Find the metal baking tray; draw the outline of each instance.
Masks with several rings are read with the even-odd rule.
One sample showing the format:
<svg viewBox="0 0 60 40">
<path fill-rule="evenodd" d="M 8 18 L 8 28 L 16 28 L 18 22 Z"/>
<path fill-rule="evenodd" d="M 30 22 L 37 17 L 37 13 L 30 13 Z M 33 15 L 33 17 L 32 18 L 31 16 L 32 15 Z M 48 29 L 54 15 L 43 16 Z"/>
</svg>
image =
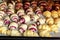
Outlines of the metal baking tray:
<svg viewBox="0 0 60 40">
<path fill-rule="evenodd" d="M 51 33 L 52 37 L 60 37 L 60 28 L 58 28 L 59 32 L 55 34 L 52 32 Z M 0 36 L 6 36 L 8 35 L 0 34 Z M 0 2 L 1 4 L 2 0 L 0 0 Z M 55 1 L 57 0 L 53 0 Z"/>
</svg>

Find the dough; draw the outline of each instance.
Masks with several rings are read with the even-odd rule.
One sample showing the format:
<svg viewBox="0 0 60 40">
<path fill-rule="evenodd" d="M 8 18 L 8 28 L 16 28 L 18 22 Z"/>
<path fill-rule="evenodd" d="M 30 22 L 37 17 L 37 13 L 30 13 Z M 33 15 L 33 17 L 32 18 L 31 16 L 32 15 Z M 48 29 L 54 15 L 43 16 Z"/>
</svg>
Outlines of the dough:
<svg viewBox="0 0 60 40">
<path fill-rule="evenodd" d="M 58 12 L 58 16 L 60 17 L 60 10 L 56 11 Z"/>
<path fill-rule="evenodd" d="M 0 29 L 0 33 L 4 35 L 6 35 L 7 27 L 1 27 Z"/>
<path fill-rule="evenodd" d="M 10 15 L 15 13 L 14 10 L 15 9 L 8 9 L 7 12 L 8 15 Z"/>
<path fill-rule="evenodd" d="M 23 34 L 23 36 L 30 37 L 38 37 L 38 34 L 37 33 L 30 30 L 26 30 Z"/>
<path fill-rule="evenodd" d="M 58 33 L 58 26 L 55 24 L 51 25 L 50 24 L 51 31 L 57 33 Z"/>
<path fill-rule="evenodd" d="M 21 24 L 19 27 L 19 30 L 22 34 L 26 29 L 27 31 L 27 27 L 29 27 L 25 24 Z"/>
<path fill-rule="evenodd" d="M 4 23 L 5 25 L 9 25 L 11 21 L 9 17 L 10 16 L 6 16 L 4 19 Z"/>
<path fill-rule="evenodd" d="M 49 26 L 50 25 L 44 24 L 43 25 L 39 25 L 38 28 L 39 32 L 41 30 L 45 30 L 50 31 L 51 30 Z"/>
<path fill-rule="evenodd" d="M 46 19 L 42 18 L 39 18 L 38 20 L 39 24 L 45 24 Z"/>
<path fill-rule="evenodd" d="M 21 33 L 17 30 L 12 30 L 11 32 L 11 36 L 21 36 Z"/>
<path fill-rule="evenodd" d="M 51 34 L 47 31 L 46 30 L 44 31 L 39 32 L 39 36 L 44 37 L 51 37 Z"/>
<path fill-rule="evenodd" d="M 31 20 L 35 22 L 39 19 L 39 16 L 35 14 L 36 15 L 32 15 Z"/>
<path fill-rule="evenodd" d="M 3 20 L 0 20 L 0 27 L 3 26 L 4 26 L 4 24 Z"/>
<path fill-rule="evenodd" d="M 1 17 L 5 17 L 6 15 L 4 11 L 0 11 L 0 15 Z"/>
<path fill-rule="evenodd" d="M 21 17 L 25 19 L 25 23 L 30 22 L 30 16 L 29 15 L 25 15 Z"/>
<path fill-rule="evenodd" d="M 12 14 L 10 17 L 11 20 L 15 22 L 19 22 L 18 21 L 19 18 L 17 14 Z"/>
<path fill-rule="evenodd" d="M 54 10 L 51 12 L 52 17 L 54 18 L 58 18 L 58 12 Z"/>
<path fill-rule="evenodd" d="M 32 24 L 28 26 L 28 30 L 32 30 L 33 32 L 37 32 L 37 26 L 36 26 L 33 24 Z"/>
<path fill-rule="evenodd" d="M 10 3 L 8 5 L 9 10 L 10 9 L 14 9 L 14 5 Z"/>
<path fill-rule="evenodd" d="M 24 11 L 25 10 L 21 9 L 17 11 L 17 15 L 20 16 L 25 15 Z"/>
<path fill-rule="evenodd" d="M 11 24 L 10 22 L 9 28 L 12 29 L 17 29 L 18 28 L 18 24 L 14 22 L 12 22 Z"/>
<path fill-rule="evenodd" d="M 46 17 L 51 17 L 51 12 L 50 11 L 46 11 L 42 13 L 44 14 L 43 15 Z"/>
<path fill-rule="evenodd" d="M 54 19 L 52 18 L 46 18 L 46 23 L 49 24 L 54 24 Z"/>
</svg>

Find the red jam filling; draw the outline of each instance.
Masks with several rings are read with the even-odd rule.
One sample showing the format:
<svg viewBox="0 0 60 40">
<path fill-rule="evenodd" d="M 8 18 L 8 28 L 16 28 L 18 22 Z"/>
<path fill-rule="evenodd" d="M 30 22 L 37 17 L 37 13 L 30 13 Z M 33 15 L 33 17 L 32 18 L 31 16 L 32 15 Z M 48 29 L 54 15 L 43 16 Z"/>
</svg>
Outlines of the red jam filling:
<svg viewBox="0 0 60 40">
<path fill-rule="evenodd" d="M 6 24 L 10 24 L 10 21 L 8 20 L 4 20 L 5 25 Z"/>
<path fill-rule="evenodd" d="M 42 14 L 43 13 L 39 10 L 35 12 L 38 14 Z"/>
<path fill-rule="evenodd" d="M 10 28 L 12 28 L 16 29 L 16 27 L 14 26 L 10 26 Z"/>
<path fill-rule="evenodd" d="M 25 19 L 23 18 L 21 18 L 20 21 L 20 23 L 25 23 Z"/>
<path fill-rule="evenodd" d="M 13 21 L 17 22 L 18 20 L 19 19 L 15 16 L 13 16 L 12 19 Z"/>
<path fill-rule="evenodd" d="M 24 32 L 26 31 L 21 27 L 18 29 L 21 30 Z"/>
<path fill-rule="evenodd" d="M 29 30 L 32 30 L 33 32 L 38 31 L 34 28 L 30 28 Z"/>
</svg>

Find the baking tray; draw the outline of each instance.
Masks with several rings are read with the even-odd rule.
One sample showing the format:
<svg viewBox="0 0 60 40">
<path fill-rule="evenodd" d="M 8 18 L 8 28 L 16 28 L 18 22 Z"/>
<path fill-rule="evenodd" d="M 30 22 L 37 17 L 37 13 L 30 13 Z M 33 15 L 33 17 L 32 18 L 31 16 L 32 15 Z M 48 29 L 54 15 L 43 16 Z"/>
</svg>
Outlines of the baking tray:
<svg viewBox="0 0 60 40">
<path fill-rule="evenodd" d="M 51 37 L 60 37 L 60 28 L 58 28 L 59 32 L 54 34 L 54 32 L 49 33 L 53 36 Z M 6 36 L 8 35 L 0 34 L 0 36 Z M 0 4 L 2 1 L 0 0 Z M 57 0 L 53 0 L 56 1 L 57 1 Z M 30 24 L 32 23 L 31 21 Z M 59 2 L 60 0 L 58 0 Z M 43 17 L 42 15 L 41 17 Z"/>
</svg>

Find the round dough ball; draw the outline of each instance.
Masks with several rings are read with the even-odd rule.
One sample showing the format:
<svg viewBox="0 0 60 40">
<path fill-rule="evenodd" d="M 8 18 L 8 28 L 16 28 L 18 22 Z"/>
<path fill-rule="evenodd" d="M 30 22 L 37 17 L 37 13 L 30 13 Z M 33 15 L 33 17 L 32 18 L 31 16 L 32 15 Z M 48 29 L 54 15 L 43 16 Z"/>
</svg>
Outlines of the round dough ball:
<svg viewBox="0 0 60 40">
<path fill-rule="evenodd" d="M 9 10 L 10 9 L 14 9 L 14 5 L 10 3 L 8 5 Z"/>
<path fill-rule="evenodd" d="M 10 16 L 10 15 L 15 13 L 14 10 L 15 9 L 8 9 L 7 12 L 8 15 Z"/>
<path fill-rule="evenodd" d="M 46 18 L 46 23 L 49 24 L 54 24 L 54 19 L 52 18 Z"/>
<path fill-rule="evenodd" d="M 30 21 L 30 16 L 29 15 L 25 15 L 21 17 L 25 19 L 25 23 L 31 22 Z"/>
<path fill-rule="evenodd" d="M 18 13 L 19 12 L 24 13 L 24 9 L 20 9 L 16 12 Z"/>
<path fill-rule="evenodd" d="M 27 27 L 29 27 L 25 24 L 21 24 L 19 27 L 19 30 L 22 34 L 26 29 L 27 31 Z"/>
<path fill-rule="evenodd" d="M 49 26 L 50 25 L 44 24 L 43 25 L 39 25 L 38 28 L 39 32 L 41 30 L 45 30 L 50 31 L 51 30 Z"/>
<path fill-rule="evenodd" d="M 37 26 L 34 24 L 32 24 L 28 26 L 28 30 L 30 30 L 34 32 L 37 32 Z"/>
<path fill-rule="evenodd" d="M 29 7 L 26 11 L 26 13 L 30 12 L 34 12 L 33 11 L 32 7 Z"/>
<path fill-rule="evenodd" d="M 6 15 L 7 14 L 3 11 L 0 11 L 0 15 L 1 17 L 5 17 Z"/>
<path fill-rule="evenodd" d="M 27 15 L 34 15 L 34 12 L 28 12 Z"/>
<path fill-rule="evenodd" d="M 12 29 L 17 29 L 18 28 L 18 24 L 14 22 L 12 22 L 11 24 L 10 22 L 9 28 Z"/>
<path fill-rule="evenodd" d="M 7 7 L 7 3 L 6 2 L 2 2 L 1 4 L 0 2 L 0 10 L 5 10 Z"/>
<path fill-rule="evenodd" d="M 51 25 L 50 24 L 51 31 L 57 33 L 58 33 L 58 26 L 55 24 Z"/>
<path fill-rule="evenodd" d="M 4 19 L 4 24 L 8 26 L 9 25 L 11 21 L 9 17 L 10 16 L 6 16 Z"/>
<path fill-rule="evenodd" d="M 56 11 L 58 12 L 58 16 L 60 17 L 60 10 Z"/>
<path fill-rule="evenodd" d="M 6 33 L 7 36 L 10 36 L 11 34 L 11 30 L 7 30 Z"/>
<path fill-rule="evenodd" d="M 11 36 L 22 36 L 20 32 L 17 30 L 11 30 Z"/>
<path fill-rule="evenodd" d="M 20 16 L 25 15 L 24 11 L 25 10 L 21 9 L 17 11 L 17 15 Z"/>
<path fill-rule="evenodd" d="M 3 20 L 0 20 L 0 27 L 3 26 L 4 26 L 4 24 Z"/>
<path fill-rule="evenodd" d="M 18 21 L 19 18 L 17 14 L 12 14 L 10 17 L 11 20 L 15 22 L 19 22 Z"/>
<path fill-rule="evenodd" d="M 58 18 L 58 12 L 54 10 L 51 12 L 52 17 L 54 18 Z"/>
<path fill-rule="evenodd" d="M 7 27 L 1 27 L 0 29 L 0 33 L 6 35 Z"/>
<path fill-rule="evenodd" d="M 37 15 L 32 15 L 31 18 L 32 21 L 36 22 L 39 18 L 39 16 Z"/>
<path fill-rule="evenodd" d="M 37 33 L 30 30 L 26 30 L 23 34 L 23 36 L 30 37 L 38 37 L 38 34 Z"/>
<path fill-rule="evenodd" d="M 46 31 L 43 31 L 39 32 L 39 36 L 44 37 L 51 37 L 51 34 L 45 30 Z"/>
<path fill-rule="evenodd" d="M 60 18 L 56 18 L 55 20 L 54 18 L 55 24 L 56 24 L 60 23 Z"/>
<path fill-rule="evenodd" d="M 42 13 L 44 14 L 43 15 L 46 17 L 51 17 L 51 12 L 50 11 L 46 11 Z"/>
<path fill-rule="evenodd" d="M 55 21 L 55 25 L 56 23 L 59 28 L 60 26 L 60 18 L 57 18 L 53 21 Z"/>
<path fill-rule="evenodd" d="M 39 18 L 38 20 L 39 24 L 45 24 L 46 19 L 42 18 Z"/>
</svg>

